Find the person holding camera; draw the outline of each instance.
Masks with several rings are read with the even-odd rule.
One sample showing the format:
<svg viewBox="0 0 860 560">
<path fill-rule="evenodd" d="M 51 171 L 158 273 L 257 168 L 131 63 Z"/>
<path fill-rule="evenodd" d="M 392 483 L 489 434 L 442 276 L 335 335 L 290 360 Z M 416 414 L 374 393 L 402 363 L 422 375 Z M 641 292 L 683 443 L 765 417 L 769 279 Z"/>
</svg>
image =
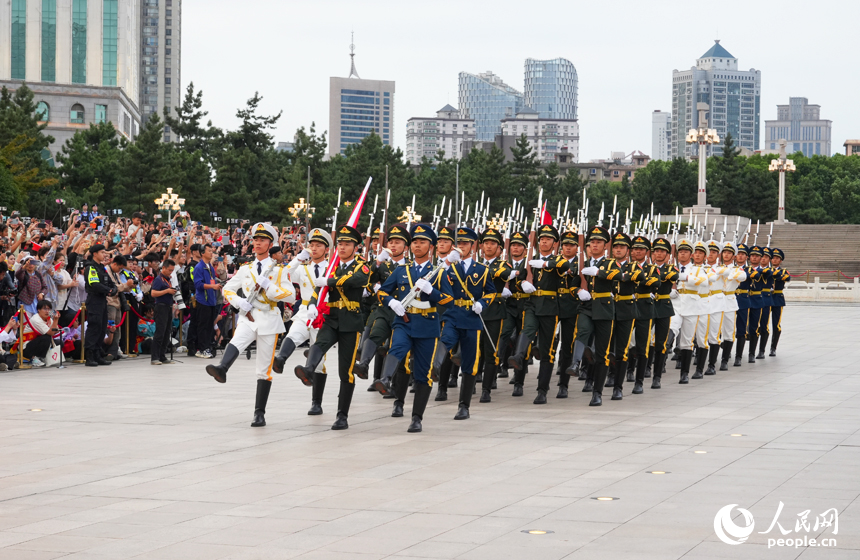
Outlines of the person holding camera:
<svg viewBox="0 0 860 560">
<path fill-rule="evenodd" d="M 155 321 L 155 328 L 151 348 L 151 365 L 173 364 L 174 362 L 166 357 L 166 352 L 170 341 L 173 312 L 174 297 L 177 291 L 172 282 L 172 277 L 176 264 L 172 259 L 167 259 L 162 264 L 160 273 L 154 279 L 151 285 L 150 293 L 155 303 L 154 317 Z"/>
<path fill-rule="evenodd" d="M 4 328 L 0 332 L 0 344 L 5 343 L 13 343 L 17 341 L 19 324 L 17 316 L 12 316 L 9 320 Z M 5 371 L 16 368 L 18 365 L 15 355 L 8 352 L 2 349 L 2 345 L 0 345 L 0 371 Z"/>
<path fill-rule="evenodd" d="M 117 289 L 117 293 L 107 297 L 107 314 L 109 325 L 119 327 L 122 322 L 123 313 L 127 312 L 129 308 L 126 298 L 126 293 L 131 292 L 135 286 L 133 279 L 124 277 L 121 273 L 127 265 L 127 259 L 121 255 L 116 255 L 106 269 L 108 276 Z M 114 360 L 120 359 L 120 342 L 122 338 L 122 329 L 117 329 L 107 350 L 107 359 Z"/>
<path fill-rule="evenodd" d="M 103 347 L 108 325 L 108 297 L 117 295 L 118 289 L 107 273 L 103 262 L 106 256 L 106 247 L 100 243 L 92 246 L 90 250 L 91 258 L 85 264 L 85 277 L 87 297 L 87 327 L 85 335 L 86 366 L 93 367 L 110 365 L 110 361 L 104 360 Z"/>
</svg>

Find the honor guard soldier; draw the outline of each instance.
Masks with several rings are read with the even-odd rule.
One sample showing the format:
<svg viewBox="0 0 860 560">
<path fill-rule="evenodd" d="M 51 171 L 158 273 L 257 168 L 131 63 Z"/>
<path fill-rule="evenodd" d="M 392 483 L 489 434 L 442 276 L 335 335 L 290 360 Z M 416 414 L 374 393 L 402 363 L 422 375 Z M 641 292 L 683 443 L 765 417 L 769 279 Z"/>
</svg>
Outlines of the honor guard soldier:
<svg viewBox="0 0 860 560">
<path fill-rule="evenodd" d="M 523 327 L 517 340 L 514 353 L 509 359 L 509 365 L 517 371 L 519 385 L 523 384 L 526 368 L 527 352 L 533 338 L 537 333 L 540 362 L 537 395 L 533 404 L 546 404 L 546 398 L 552 377 L 557 342 L 556 329 L 559 318 L 558 290 L 561 285 L 563 274 L 570 268 L 567 260 L 552 253 L 554 246 L 559 240 L 559 232 L 552 224 L 543 224 L 538 229 L 537 236 L 539 257 L 527 262 L 532 271 L 533 283 L 525 282 L 524 288 L 528 289 L 531 283 L 534 289 L 527 301 L 523 318 Z"/>
<path fill-rule="evenodd" d="M 561 236 L 560 245 L 561 256 L 567 261 L 567 270 L 561 274 L 561 278 L 558 289 L 559 325 L 561 343 L 559 352 L 558 381 L 559 390 L 555 398 L 568 398 L 570 374 L 567 372 L 573 362 L 573 351 L 576 332 L 576 323 L 579 306 L 579 301 L 576 294 L 582 284 L 577 260 L 578 242 L 578 236 L 576 232 L 568 231 Z"/>
<path fill-rule="evenodd" d="M 455 420 L 462 420 L 470 418 L 469 409 L 480 358 L 481 338 L 485 336 L 481 314 L 496 298 L 495 285 L 489 273 L 489 268 L 473 259 L 472 252 L 477 241 L 477 233 L 468 227 L 458 227 L 456 231 L 457 251 L 452 251 L 446 259 L 450 264 L 442 281 L 449 283 L 454 300 L 445 314 L 445 321 L 434 364 L 434 370 L 440 370 L 443 356 L 458 343 L 460 347 L 462 379 L 460 387 L 460 398 Z"/>
<path fill-rule="evenodd" d="M 447 305 L 453 301 L 450 286 L 442 274 L 443 270 L 434 268 L 432 261 L 432 247 L 437 243 L 437 238 L 431 227 L 425 224 L 415 224 L 410 231 L 413 262 L 396 268 L 379 289 L 377 295 L 382 304 L 395 313 L 391 346 L 384 363 L 382 377 L 374 383 L 382 394 L 392 391 L 391 380 L 399 366 L 411 356 L 413 365 L 411 370 L 415 392 L 412 414 L 412 421 L 407 431 L 411 433 L 421 432 L 423 417 L 432 388 L 431 369 L 436 353 L 442 351 L 437 343 L 441 333 L 440 306 Z M 407 304 L 401 302 L 413 293 L 418 293 Z"/>
<path fill-rule="evenodd" d="M 359 360 L 355 367 L 355 372 L 361 379 L 367 379 L 370 361 L 376 356 L 379 367 L 374 369 L 381 373 L 385 342 L 391 338 L 392 326 L 395 316 L 393 311 L 379 303 L 379 298 L 375 296 L 377 291 L 394 270 L 399 266 L 407 263 L 406 253 L 411 240 L 405 224 L 394 224 L 389 228 L 386 237 L 388 247 L 380 250 L 375 260 L 370 266 L 370 275 L 367 288 L 376 298 L 372 306 L 372 310 L 367 320 L 360 348 Z M 375 370 L 374 379 L 378 378 Z"/>
<path fill-rule="evenodd" d="M 680 350 L 681 369 L 679 384 L 689 384 L 689 372 L 692 359 L 694 341 L 697 335 L 699 321 L 703 315 L 707 321 L 707 301 L 701 297 L 700 287 L 704 285 L 704 290 L 709 290 L 709 284 L 707 274 L 690 259 L 693 253 L 693 246 L 688 240 L 682 240 L 677 247 L 678 268 L 677 291 L 678 295 L 673 301 L 678 332 L 677 337 Z M 705 253 L 702 244 L 700 258 L 703 262 Z"/>
<path fill-rule="evenodd" d="M 508 378 L 508 361 L 516 340 L 522 329 L 522 324 L 526 303 L 530 295 L 523 287 L 527 271 L 526 251 L 529 243 L 528 234 L 524 232 L 514 232 L 509 239 L 508 248 L 509 256 L 508 265 L 518 274 L 508 284 L 508 288 L 511 293 L 506 302 L 508 316 L 503 325 L 501 338 L 503 349 L 499 349 L 501 360 L 499 378 Z M 516 370 L 512 381 L 514 385 L 513 396 L 523 396 L 522 378 L 526 374 L 523 372 L 518 385 Z M 531 291 L 535 290 L 532 284 L 525 282 Z"/>
<path fill-rule="evenodd" d="M 769 337 L 769 326 L 772 303 L 772 298 L 774 287 L 773 270 L 770 265 L 771 253 L 771 249 L 766 247 L 762 249 L 762 256 L 760 262 L 762 269 L 763 278 L 762 293 L 762 303 L 761 314 L 758 331 L 760 340 L 758 353 L 755 359 L 765 359 L 765 350 Z"/>
<path fill-rule="evenodd" d="M 380 251 L 379 243 L 380 239 L 381 231 L 380 227 L 377 226 L 373 231 L 371 235 L 370 250 L 368 256 L 368 262 L 373 262 Z"/>
<path fill-rule="evenodd" d="M 457 387 L 457 380 L 456 367 L 449 353 L 444 353 L 443 360 L 439 370 L 434 372 L 438 378 L 437 380 L 438 386 L 435 401 L 447 401 L 447 391 L 449 387 Z M 437 238 L 435 256 L 435 265 L 443 264 L 454 248 L 455 230 L 453 226 L 442 226 L 437 233 Z M 442 328 L 444 328 L 445 320 L 446 306 L 439 309 Z"/>
<path fill-rule="evenodd" d="M 758 346 L 759 328 L 763 304 L 762 290 L 765 284 L 765 275 L 763 267 L 761 267 L 762 247 L 754 244 L 749 250 L 749 260 L 751 269 L 748 275 L 750 279 L 749 298 L 749 312 L 747 324 L 747 339 L 750 345 L 748 352 L 748 363 L 755 363 L 757 346 Z"/>
<path fill-rule="evenodd" d="M 697 274 L 706 278 L 701 284 L 696 284 L 699 297 L 699 314 L 696 326 L 695 340 L 696 344 L 696 369 L 691 379 L 702 379 L 708 354 L 708 339 L 710 312 L 710 296 L 712 279 L 715 275 L 706 263 L 706 259 L 708 252 L 707 247 L 703 241 L 696 241 L 693 246 L 693 262 L 697 270 Z"/>
<path fill-rule="evenodd" d="M 708 253 L 705 266 L 709 278 L 708 319 L 707 346 L 708 350 L 707 359 L 707 368 L 703 374 L 707 375 L 716 375 L 716 363 L 720 349 L 720 337 L 725 305 L 724 281 L 727 271 L 721 260 L 722 248 L 717 241 L 712 239 L 707 244 Z"/>
<path fill-rule="evenodd" d="M 326 352 L 337 342 L 338 348 L 338 371 L 340 379 L 337 419 L 332 426 L 333 430 L 348 429 L 348 414 L 355 387 L 354 366 L 364 322 L 360 307 L 360 301 L 370 273 L 369 267 L 356 257 L 356 251 L 361 242 L 361 233 L 353 227 L 345 225 L 339 228 L 337 234 L 337 251 L 340 263 L 329 277 L 323 277 L 316 280 L 316 287 L 328 286 L 329 313 L 318 333 L 316 342 L 310 348 L 305 366 L 297 366 L 294 373 L 306 385 L 312 385 L 316 380 L 314 373 Z M 317 306 L 319 295 L 319 289 L 308 304 L 307 319 L 312 322 L 318 317 Z"/>
<path fill-rule="evenodd" d="M 616 264 L 622 272 L 616 277 L 615 316 L 612 345 L 615 359 L 613 376 L 611 369 L 606 384 L 614 386 L 611 400 L 623 400 L 623 385 L 627 364 L 630 342 L 632 338 L 634 326 L 638 316 L 636 304 L 636 289 L 639 283 L 644 280 L 644 273 L 637 263 L 629 259 L 629 250 L 633 242 L 626 233 L 618 232 L 613 236 L 612 247 L 612 254 Z"/>
<path fill-rule="evenodd" d="M 509 321 L 508 316 L 506 298 L 510 296 L 511 292 L 506 286 L 509 280 L 517 278 L 518 273 L 512 269 L 508 263 L 500 258 L 504 242 L 501 234 L 497 229 L 489 228 L 481 236 L 481 245 L 483 257 L 483 264 L 489 268 L 489 276 L 494 284 L 494 288 L 497 295 L 490 304 L 481 314 L 486 329 L 481 349 L 484 367 L 480 403 L 486 403 L 491 402 L 491 391 L 496 383 L 503 346 L 502 334 L 505 321 Z"/>
<path fill-rule="evenodd" d="M 577 341 L 587 345 L 590 338 L 594 335 L 594 367 L 590 369 L 583 392 L 591 390 L 592 396 L 589 406 L 601 406 L 603 389 L 610 363 L 610 349 L 615 311 L 614 289 L 616 280 L 622 273 L 615 260 L 603 256 L 610 241 L 610 234 L 603 226 L 596 226 L 591 229 L 587 238 L 589 256 L 582 264 L 581 273 L 586 276 L 586 289 L 579 289 L 577 296 L 581 303 L 577 319 Z"/>
<path fill-rule="evenodd" d="M 746 280 L 746 273 L 743 268 L 734 264 L 738 248 L 731 242 L 726 242 L 721 253 L 722 268 L 720 288 L 724 295 L 722 299 L 723 311 L 721 320 L 720 333 L 722 352 L 720 371 L 726 371 L 734 342 L 737 316 L 739 312 L 737 297 L 737 291 L 740 284 Z"/>
<path fill-rule="evenodd" d="M 651 243 L 647 238 L 641 235 L 637 235 L 632 240 L 631 259 L 643 272 L 643 278 L 635 287 L 636 296 L 635 301 L 637 317 L 634 327 L 634 334 L 636 357 L 635 380 L 632 394 L 642 394 L 646 368 L 651 350 L 651 334 L 655 316 L 655 301 L 662 283 L 661 276 L 657 266 L 648 262 L 648 258 L 651 248 Z M 668 331 L 668 321 L 666 325 Z"/>
<path fill-rule="evenodd" d="M 772 250 L 772 256 L 771 260 L 774 283 L 774 289 L 772 297 L 771 317 L 773 328 L 773 336 L 771 343 L 769 357 L 775 357 L 778 343 L 781 333 L 781 319 L 785 304 L 784 291 L 786 283 L 790 282 L 791 274 L 786 270 L 781 267 L 785 257 L 784 252 L 780 249 L 776 248 Z"/>
<path fill-rule="evenodd" d="M 736 341 L 734 367 L 740 367 L 742 364 L 742 358 L 745 345 L 748 335 L 748 324 L 750 305 L 749 295 L 752 284 L 752 279 L 753 271 L 748 262 L 749 248 L 746 244 L 738 243 L 735 258 L 735 263 L 738 268 L 744 272 L 745 279 L 740 282 L 735 292 L 736 301 L 738 308 L 735 317 L 735 339 Z"/>
<path fill-rule="evenodd" d="M 315 282 L 326 274 L 328 264 L 327 255 L 332 242 L 329 232 L 319 228 L 313 228 L 309 234 L 308 248 L 303 249 L 286 267 L 291 283 L 299 286 L 301 301 L 299 309 L 292 317 L 291 326 L 273 362 L 272 369 L 277 373 L 282 373 L 286 360 L 294 352 L 297 347 L 308 341 L 313 345 L 319 330 L 309 325 L 307 317 L 308 306 L 315 292 Z M 312 404 L 309 415 L 322 415 L 321 405 L 327 377 L 323 363 L 323 371 L 314 373 Z"/>
<path fill-rule="evenodd" d="M 653 242 L 651 251 L 654 270 L 659 276 L 660 282 L 656 294 L 653 307 L 654 329 L 654 352 L 652 389 L 660 389 L 662 375 L 667 357 L 667 353 L 673 344 L 669 340 L 670 324 L 675 312 L 672 301 L 672 293 L 677 297 L 677 291 L 672 287 L 678 278 L 678 269 L 668 261 L 672 251 L 672 245 L 664 238 L 658 238 Z M 637 369 L 637 380 L 641 379 Z"/>
<path fill-rule="evenodd" d="M 223 288 L 224 299 L 231 305 L 239 310 L 236 330 L 225 350 L 220 365 L 207 365 L 206 372 L 220 383 L 225 383 L 228 370 L 239 356 L 251 343 L 256 341 L 257 394 L 253 427 L 265 426 L 265 410 L 272 383 L 271 373 L 278 335 L 285 332 L 282 315 L 277 303 L 293 304 L 295 300 L 294 288 L 285 269 L 269 256 L 269 251 L 277 242 L 277 232 L 270 224 L 256 223 L 252 229 L 254 260 L 242 266 Z M 237 295 L 241 289 L 244 297 Z"/>
</svg>

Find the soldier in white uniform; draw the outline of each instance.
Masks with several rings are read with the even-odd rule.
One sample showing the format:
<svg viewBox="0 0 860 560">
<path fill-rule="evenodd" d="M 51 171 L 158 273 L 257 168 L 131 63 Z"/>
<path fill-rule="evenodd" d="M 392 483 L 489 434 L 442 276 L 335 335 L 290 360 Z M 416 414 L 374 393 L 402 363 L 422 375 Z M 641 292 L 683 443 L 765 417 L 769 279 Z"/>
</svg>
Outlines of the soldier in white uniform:
<svg viewBox="0 0 860 560">
<path fill-rule="evenodd" d="M 315 290 L 316 278 L 325 277 L 328 264 L 327 256 L 331 243 L 331 237 L 329 233 L 319 228 L 315 228 L 310 231 L 308 247 L 302 250 L 286 267 L 291 283 L 299 285 L 301 296 L 301 304 L 297 313 L 293 316 L 290 330 L 273 362 L 272 369 L 277 373 L 282 373 L 286 360 L 300 345 L 309 340 L 311 345 L 315 344 L 318 329 L 308 325 L 307 308 Z M 324 368 L 325 358 L 323 358 L 322 372 L 314 372 L 315 382 L 313 386 L 312 407 L 308 412 L 309 416 L 322 414 L 321 404 L 327 375 Z"/>
<path fill-rule="evenodd" d="M 253 427 L 265 426 L 265 409 L 272 382 L 271 373 L 278 335 L 285 332 L 282 316 L 277 306 L 278 301 L 291 304 L 296 300 L 292 284 L 285 269 L 269 257 L 269 249 L 276 245 L 277 231 L 269 224 L 257 223 L 252 228 L 254 260 L 242 266 L 223 288 L 224 298 L 234 307 L 239 309 L 237 327 L 234 335 L 225 350 L 220 365 L 207 365 L 206 372 L 220 383 L 225 383 L 227 371 L 243 351 L 256 339 L 257 394 Z M 241 298 L 238 294 L 240 288 L 244 294 Z"/>
<path fill-rule="evenodd" d="M 693 340 L 696 335 L 700 316 L 707 316 L 706 300 L 702 299 L 699 294 L 699 287 L 704 284 L 705 289 L 709 289 L 707 275 L 690 260 L 694 248 L 688 240 L 682 240 L 677 247 L 677 267 L 679 271 L 677 283 L 677 291 L 674 295 L 673 304 L 675 314 L 673 318 L 677 335 L 680 351 L 681 371 L 679 384 L 689 384 L 689 371 L 692 359 L 693 345 Z"/>
<path fill-rule="evenodd" d="M 743 268 L 735 265 L 734 260 L 737 253 L 737 246 L 731 242 L 726 242 L 721 253 L 723 269 L 722 271 L 723 313 L 721 331 L 722 351 L 720 371 L 727 371 L 731 352 L 735 339 L 736 315 L 739 308 L 736 297 L 736 291 L 740 283 L 745 281 L 747 276 Z"/>
<path fill-rule="evenodd" d="M 699 296 L 699 314 L 696 325 L 696 369 L 690 379 L 702 379 L 706 360 L 708 355 L 708 332 L 710 321 L 710 306 L 711 280 L 714 275 L 706 263 L 707 247 L 703 241 L 696 241 L 693 246 L 693 264 L 697 270 L 696 275 L 704 279 L 695 285 Z"/>
<path fill-rule="evenodd" d="M 720 336 L 723 319 L 723 311 L 725 307 L 723 289 L 725 268 L 720 259 L 721 248 L 717 240 L 712 240 L 707 243 L 708 253 L 705 267 L 709 280 L 709 288 L 708 307 L 709 313 L 707 339 L 708 357 L 707 368 L 703 375 L 716 375 L 715 367 L 720 348 Z M 698 365 L 697 370 L 702 368 Z"/>
</svg>

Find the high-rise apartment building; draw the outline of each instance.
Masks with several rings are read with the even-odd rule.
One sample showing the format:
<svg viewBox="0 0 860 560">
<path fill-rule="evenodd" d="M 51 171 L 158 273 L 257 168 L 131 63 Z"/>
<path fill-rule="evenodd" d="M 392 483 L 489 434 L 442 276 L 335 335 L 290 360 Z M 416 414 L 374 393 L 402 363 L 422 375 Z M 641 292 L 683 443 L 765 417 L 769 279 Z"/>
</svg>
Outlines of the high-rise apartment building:
<svg viewBox="0 0 860 560">
<path fill-rule="evenodd" d="M 167 107 L 175 116 L 175 107 L 181 103 L 183 92 L 181 88 L 181 32 L 182 0 L 140 0 L 140 33 L 141 37 L 140 70 L 141 81 L 139 100 L 140 111 L 144 123 L 154 112 L 163 118 L 163 108 Z M 165 142 L 173 141 L 178 138 L 165 123 L 163 137 Z"/>
<path fill-rule="evenodd" d="M 501 133 L 501 123 L 502 119 L 515 117 L 524 106 L 523 94 L 505 83 L 490 71 L 476 75 L 465 72 L 459 72 L 459 109 L 462 117 L 475 120 L 476 141 L 494 141 L 496 135 Z"/>
<path fill-rule="evenodd" d="M 706 116 L 712 129 L 716 130 L 721 140 L 730 133 L 736 146 L 753 151 L 760 149 L 760 117 L 761 71 L 753 69 L 746 71 L 738 70 L 738 60 L 717 42 L 697 60 L 696 66 L 684 71 L 673 70 L 672 103 L 672 140 L 671 157 L 690 157 L 698 154 L 698 144 L 686 144 L 685 138 L 689 129 L 698 127 L 698 114 L 695 107 L 698 102 L 709 103 L 710 113 Z M 709 154 L 718 155 L 722 153 L 722 144 L 716 144 L 709 148 Z"/>
<path fill-rule="evenodd" d="M 554 119 L 542 118 L 537 111 L 527 107 L 521 110 L 515 117 L 503 119 L 501 123 L 501 147 L 507 159 L 512 159 L 511 149 L 522 135 L 526 136 L 538 160 L 543 163 L 550 163 L 556 161 L 556 155 L 562 152 L 570 156 L 572 164 L 578 162 L 579 152 L 579 133 L 578 122 L 574 119 Z"/>
<path fill-rule="evenodd" d="M 384 145 L 393 145 L 394 101 L 395 81 L 360 79 L 354 63 L 354 45 L 350 44 L 351 70 L 348 78 L 330 77 L 329 155 L 343 154 L 349 144 L 359 143 L 373 132 L 380 136 Z"/>
<path fill-rule="evenodd" d="M 445 157 L 459 159 L 463 157 L 462 147 L 464 142 L 475 140 L 475 120 L 462 118 L 458 110 L 448 104 L 437 112 L 436 117 L 414 117 L 407 120 L 406 157 L 411 164 L 416 165 L 420 164 L 423 157 L 433 160 L 436 156 L 439 150 L 444 151 Z"/>
<path fill-rule="evenodd" d="M 670 160 L 672 135 L 671 124 L 671 113 L 657 110 L 652 113 L 652 156 L 654 160 Z"/>
<path fill-rule="evenodd" d="M 800 151 L 807 157 L 814 155 L 831 155 L 831 135 L 832 121 L 820 119 L 820 105 L 809 105 L 807 98 L 797 97 L 790 97 L 788 105 L 777 105 L 778 115 L 776 120 L 765 120 L 765 149 L 772 150 L 779 150 L 779 139 L 787 139 L 786 152 L 791 153 Z"/>
<path fill-rule="evenodd" d="M 58 152 L 62 146 L 77 130 L 86 129 L 90 123 L 111 121 L 119 133 L 131 139 L 137 136 L 140 124 L 139 107 L 140 0 L 7 0 L 0 3 L 0 85 L 15 90 L 24 83 L 35 93 L 39 113 L 47 124 L 46 133 L 56 138 L 51 151 Z"/>
<path fill-rule="evenodd" d="M 549 60 L 537 60 L 529 58 L 525 60 L 524 89 L 524 104 L 538 112 L 541 119 L 551 119 L 576 120 L 578 99 L 577 94 L 578 82 L 576 69 L 570 61 L 560 58 Z"/>
</svg>

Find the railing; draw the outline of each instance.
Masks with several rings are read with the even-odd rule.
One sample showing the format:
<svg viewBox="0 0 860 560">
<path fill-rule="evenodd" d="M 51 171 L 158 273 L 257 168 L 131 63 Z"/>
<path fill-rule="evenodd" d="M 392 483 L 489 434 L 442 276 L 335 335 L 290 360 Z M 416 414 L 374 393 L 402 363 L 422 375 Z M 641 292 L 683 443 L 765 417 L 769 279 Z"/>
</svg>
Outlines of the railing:
<svg viewBox="0 0 860 560">
<path fill-rule="evenodd" d="M 793 280 L 784 287 L 784 295 L 787 302 L 856 303 L 860 303 L 860 278 L 855 277 L 852 282 L 835 281 L 822 283 L 819 277 L 814 277 L 814 281 Z"/>
</svg>

